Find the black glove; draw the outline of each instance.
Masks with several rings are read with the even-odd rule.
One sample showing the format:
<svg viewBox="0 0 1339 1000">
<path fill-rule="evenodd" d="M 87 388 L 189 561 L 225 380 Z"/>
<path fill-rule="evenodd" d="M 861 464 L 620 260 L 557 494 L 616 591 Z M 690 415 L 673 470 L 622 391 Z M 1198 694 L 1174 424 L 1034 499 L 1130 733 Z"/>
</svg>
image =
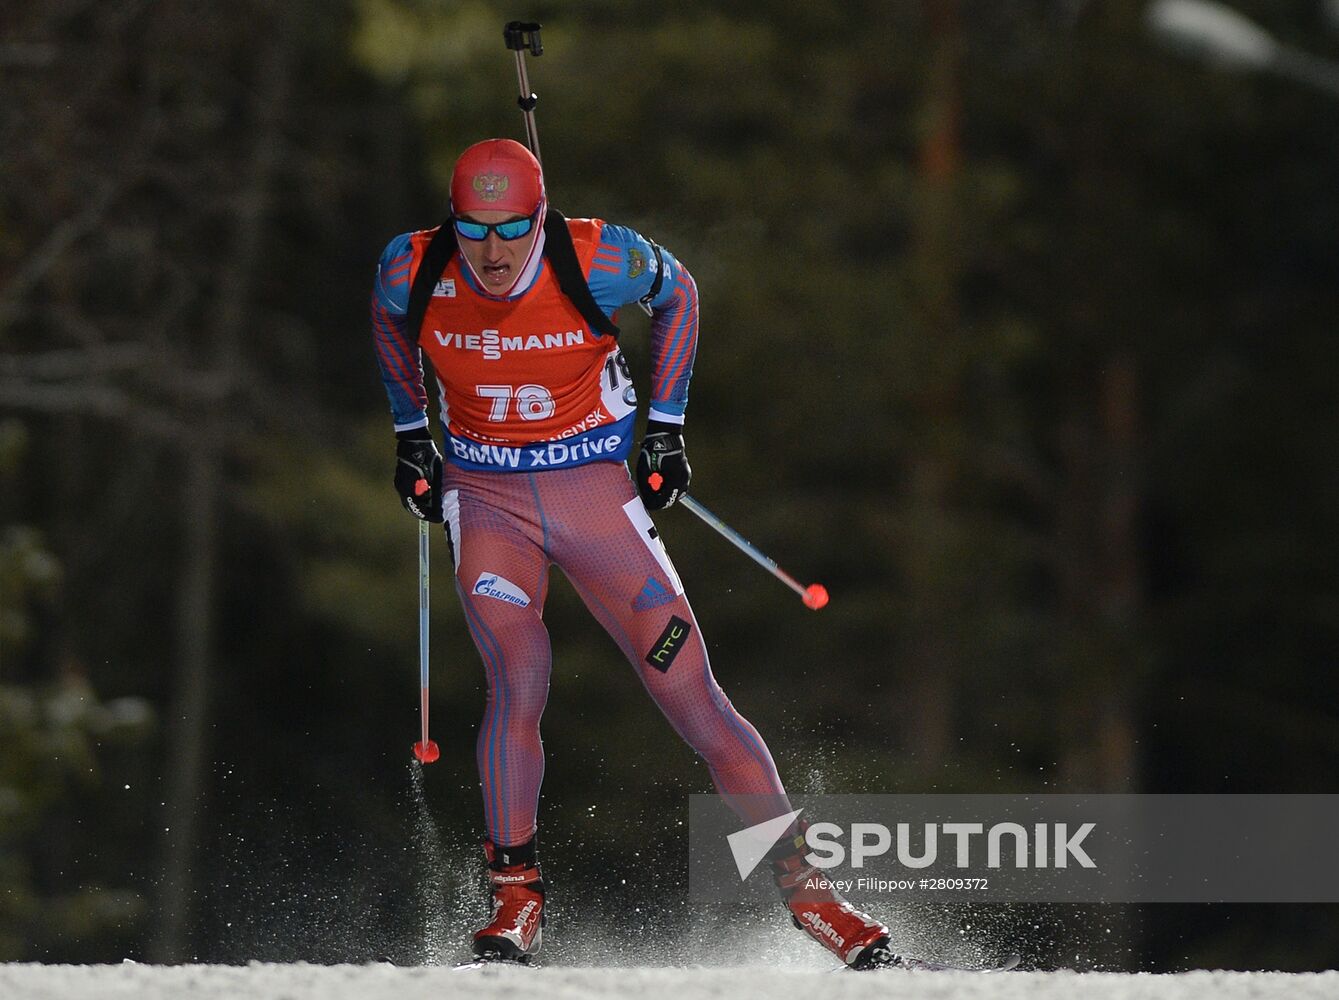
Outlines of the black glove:
<svg viewBox="0 0 1339 1000">
<path fill-rule="evenodd" d="M 444 518 L 442 506 L 442 459 L 426 427 L 397 433 L 397 460 L 393 483 L 406 510 L 421 519 L 440 524 Z"/>
<path fill-rule="evenodd" d="M 686 492 L 691 479 L 691 469 L 687 460 L 681 426 L 652 419 L 648 420 L 636 467 L 636 480 L 640 496 L 647 510 L 659 510 L 670 506 Z"/>
</svg>

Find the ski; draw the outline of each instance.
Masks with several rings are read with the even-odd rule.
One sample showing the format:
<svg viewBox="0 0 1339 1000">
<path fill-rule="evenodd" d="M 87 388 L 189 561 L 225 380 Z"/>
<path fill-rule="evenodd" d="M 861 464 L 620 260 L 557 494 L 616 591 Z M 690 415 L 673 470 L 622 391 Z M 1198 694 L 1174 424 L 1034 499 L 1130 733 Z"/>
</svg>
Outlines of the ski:
<svg viewBox="0 0 1339 1000">
<path fill-rule="evenodd" d="M 499 958 L 482 959 L 477 958 L 471 961 L 463 962 L 453 966 L 452 971 L 459 972 L 476 971 L 493 968 L 505 967 L 534 969 L 540 967 L 536 964 L 528 961 L 524 962 Z"/>
<path fill-rule="evenodd" d="M 883 949 L 861 965 L 846 967 L 852 971 L 860 972 L 896 970 L 930 972 L 966 972 L 980 974 L 987 974 L 1007 972 L 1017 968 L 1022 958 L 1017 954 L 1011 954 L 998 964 L 973 966 L 939 962 L 894 954 Z"/>
<path fill-rule="evenodd" d="M 1018 954 L 1012 954 L 997 965 L 973 966 L 959 965 L 912 958 L 903 958 L 900 966 L 910 971 L 955 972 L 969 972 L 983 974 L 1006 972 L 1016 969 L 1022 960 Z"/>
</svg>

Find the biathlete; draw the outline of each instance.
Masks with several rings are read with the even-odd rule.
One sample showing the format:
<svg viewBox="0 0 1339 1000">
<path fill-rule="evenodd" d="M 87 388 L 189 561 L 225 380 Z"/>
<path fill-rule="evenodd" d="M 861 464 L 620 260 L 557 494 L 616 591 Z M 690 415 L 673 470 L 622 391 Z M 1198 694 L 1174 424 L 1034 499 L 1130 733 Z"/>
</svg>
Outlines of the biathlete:
<svg viewBox="0 0 1339 1000">
<path fill-rule="evenodd" d="M 647 512 L 668 507 L 688 488 L 691 472 L 683 444 L 683 421 L 698 339 L 698 299 L 693 277 L 672 254 L 632 230 L 595 219 L 565 219 L 548 205 L 540 164 L 524 145 L 497 138 L 467 148 L 453 169 L 448 224 L 395 237 L 381 256 L 371 303 L 376 357 L 388 393 L 397 437 L 395 487 L 410 514 L 445 525 L 468 629 L 481 655 L 487 679 L 486 707 L 477 743 L 493 911 L 472 942 L 480 958 L 525 961 L 541 948 L 546 893 L 536 850 L 537 808 L 544 763 L 539 724 L 548 693 L 552 654 L 543 614 L 550 565 L 557 565 L 623 652 L 674 730 L 704 759 L 717 789 L 748 824 L 755 824 L 792 810 L 765 741 L 732 705 L 712 675 L 704 642 L 680 580 Z M 795 925 L 847 964 L 859 967 L 888 962 L 889 929 L 847 903 L 835 890 L 814 888 L 798 826 L 768 857 Z M 612 320 L 619 308 L 637 302 L 651 311 L 651 403 L 633 480 L 628 471 L 637 401 Z M 429 433 L 422 358 L 425 353 L 437 377 L 446 463 Z"/>
</svg>

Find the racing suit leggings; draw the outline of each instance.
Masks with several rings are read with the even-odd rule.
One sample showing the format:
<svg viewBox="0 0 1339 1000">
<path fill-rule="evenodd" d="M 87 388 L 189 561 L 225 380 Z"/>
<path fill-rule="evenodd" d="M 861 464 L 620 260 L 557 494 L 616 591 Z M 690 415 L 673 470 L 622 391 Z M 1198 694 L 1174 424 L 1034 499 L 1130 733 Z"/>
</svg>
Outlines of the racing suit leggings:
<svg viewBox="0 0 1339 1000">
<path fill-rule="evenodd" d="M 791 810 L 770 753 L 757 731 L 734 708 L 712 675 L 703 638 L 673 567 L 622 463 L 602 461 L 572 468 L 524 472 L 490 472 L 465 469 L 448 463 L 445 473 L 446 528 L 453 553 L 457 586 L 470 632 L 482 658 L 487 680 L 485 711 L 476 747 L 488 838 L 500 845 L 523 844 L 534 835 L 544 760 L 539 724 L 547 698 L 552 661 L 550 641 L 543 617 L 550 564 L 560 567 L 596 619 L 616 642 L 673 728 L 706 763 L 718 791 L 746 823 L 757 823 Z"/>
</svg>

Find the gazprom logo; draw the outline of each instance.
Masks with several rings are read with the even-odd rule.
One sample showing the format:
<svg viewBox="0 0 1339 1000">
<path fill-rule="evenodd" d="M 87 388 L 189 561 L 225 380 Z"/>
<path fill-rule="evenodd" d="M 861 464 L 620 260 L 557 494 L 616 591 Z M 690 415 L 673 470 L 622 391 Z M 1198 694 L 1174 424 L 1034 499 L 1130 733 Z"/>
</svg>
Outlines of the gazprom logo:
<svg viewBox="0 0 1339 1000">
<path fill-rule="evenodd" d="M 493 598 L 522 608 L 530 606 L 530 598 L 523 590 L 510 581 L 497 575 L 485 572 L 481 574 L 472 589 L 473 594 Z"/>
</svg>

